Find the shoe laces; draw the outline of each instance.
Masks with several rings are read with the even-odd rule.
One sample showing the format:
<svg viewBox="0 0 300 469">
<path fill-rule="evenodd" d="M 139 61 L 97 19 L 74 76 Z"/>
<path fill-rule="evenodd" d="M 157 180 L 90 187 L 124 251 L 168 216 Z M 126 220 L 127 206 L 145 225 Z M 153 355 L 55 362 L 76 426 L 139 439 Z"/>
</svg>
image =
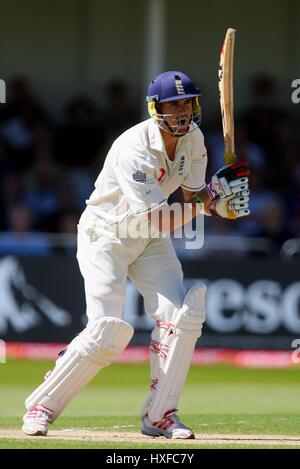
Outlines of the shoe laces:
<svg viewBox="0 0 300 469">
<path fill-rule="evenodd" d="M 161 420 L 158 422 L 153 423 L 154 426 L 161 429 L 165 430 L 170 428 L 173 427 L 177 428 L 178 426 L 182 427 L 186 428 L 185 427 L 180 421 L 178 416 L 176 415 L 177 409 L 173 409 L 171 410 L 166 412 Z"/>
<path fill-rule="evenodd" d="M 41 405 L 37 405 L 37 406 L 32 409 L 33 410 L 28 411 L 26 417 L 28 418 L 37 419 L 35 418 L 40 419 L 44 421 L 44 423 L 51 423 L 52 418 L 53 416 L 53 412 L 45 407 Z"/>
</svg>

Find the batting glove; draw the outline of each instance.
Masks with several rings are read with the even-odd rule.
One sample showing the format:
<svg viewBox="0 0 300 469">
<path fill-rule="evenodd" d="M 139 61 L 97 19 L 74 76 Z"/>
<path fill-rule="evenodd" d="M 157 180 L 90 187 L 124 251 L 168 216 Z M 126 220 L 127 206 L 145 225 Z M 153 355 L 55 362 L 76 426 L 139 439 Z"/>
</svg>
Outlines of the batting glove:
<svg viewBox="0 0 300 469">
<path fill-rule="evenodd" d="M 223 218 L 234 219 L 241 217 L 247 216 L 250 214 L 249 203 L 249 197 L 250 191 L 248 190 L 244 190 L 237 194 L 233 194 L 224 198 L 220 198 L 215 200 L 209 207 L 209 209 L 212 215 L 218 216 Z"/>
<path fill-rule="evenodd" d="M 248 190 L 248 177 L 250 173 L 249 166 L 249 162 L 239 162 L 233 164 L 229 166 L 225 166 L 219 170 L 217 172 L 213 177 L 210 183 L 206 186 L 211 196 L 212 200 L 216 199 L 217 197 L 224 198 L 232 194 L 236 194 L 243 191 Z"/>
</svg>

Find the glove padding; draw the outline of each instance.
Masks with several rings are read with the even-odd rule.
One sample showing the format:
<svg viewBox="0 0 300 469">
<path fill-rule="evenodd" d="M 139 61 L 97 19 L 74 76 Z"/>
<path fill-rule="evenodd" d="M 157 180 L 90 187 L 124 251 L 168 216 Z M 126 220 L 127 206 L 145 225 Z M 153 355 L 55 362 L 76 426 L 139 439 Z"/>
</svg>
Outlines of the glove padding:
<svg viewBox="0 0 300 469">
<path fill-rule="evenodd" d="M 223 218 L 234 219 L 241 217 L 247 216 L 250 214 L 249 203 L 249 197 L 250 191 L 248 190 L 244 190 L 237 194 L 233 194 L 224 198 L 220 198 L 215 200 L 209 207 L 209 209 L 212 214 Z"/>
<path fill-rule="evenodd" d="M 236 194 L 243 191 L 248 190 L 248 177 L 250 173 L 249 168 L 249 162 L 239 162 L 233 164 L 229 166 L 225 166 L 216 172 L 211 181 L 207 186 L 212 195 L 212 199 L 216 199 L 217 197 L 224 198 L 232 194 Z"/>
</svg>

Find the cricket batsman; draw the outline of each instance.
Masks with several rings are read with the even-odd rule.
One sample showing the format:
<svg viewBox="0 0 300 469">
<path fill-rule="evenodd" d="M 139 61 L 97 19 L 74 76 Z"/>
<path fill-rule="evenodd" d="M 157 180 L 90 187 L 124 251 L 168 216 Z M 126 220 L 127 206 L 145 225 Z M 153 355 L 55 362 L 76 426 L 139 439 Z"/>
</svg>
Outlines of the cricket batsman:
<svg viewBox="0 0 300 469">
<path fill-rule="evenodd" d="M 207 185 L 205 179 L 207 156 L 203 135 L 199 127 L 200 119 L 199 90 L 187 75 L 179 71 L 167 71 L 156 76 L 150 84 L 146 100 L 150 118 L 132 127 L 115 140 L 107 155 L 104 166 L 95 183 L 95 188 L 79 221 L 77 258 L 84 281 L 88 320 L 86 328 L 73 339 L 47 379 L 26 398 L 23 432 L 29 435 L 47 435 L 49 424 L 56 419 L 81 389 L 89 383 L 101 369 L 107 366 L 125 349 L 133 335 L 133 327 L 121 318 L 128 276 L 143 296 L 146 312 L 154 321 L 155 326 L 151 336 L 150 348 L 151 378 L 149 394 L 141 410 L 141 432 L 152 437 L 161 436 L 168 438 L 193 439 L 194 432 L 181 422 L 177 414 L 179 401 L 190 365 L 195 345 L 201 334 L 205 316 L 205 286 L 197 283 L 186 292 L 184 288 L 182 268 L 174 250 L 169 234 L 189 222 L 198 214 L 235 219 L 249 215 L 248 163 L 240 162 L 221 168 Z M 178 187 L 182 188 L 185 202 L 181 202 L 182 212 L 172 211 L 167 199 Z M 147 227 L 147 235 L 138 236 L 137 225 Z"/>
</svg>

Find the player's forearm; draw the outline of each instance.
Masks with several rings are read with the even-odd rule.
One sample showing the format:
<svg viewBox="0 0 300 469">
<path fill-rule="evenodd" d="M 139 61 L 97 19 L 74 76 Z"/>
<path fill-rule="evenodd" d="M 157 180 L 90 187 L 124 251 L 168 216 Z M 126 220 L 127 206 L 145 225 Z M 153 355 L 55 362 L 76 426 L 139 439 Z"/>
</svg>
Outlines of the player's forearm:
<svg viewBox="0 0 300 469">
<path fill-rule="evenodd" d="M 193 219 L 199 214 L 211 216 L 212 214 L 209 208 L 215 198 L 210 190 L 209 186 L 205 186 L 204 188 L 197 192 L 192 194 L 186 201 L 179 204 L 183 210 L 176 212 L 171 211 L 170 216 L 170 233 L 174 232 L 176 229 L 181 227 L 189 222 Z M 161 230 L 162 226 L 160 225 L 159 231 L 163 233 L 164 231 Z"/>
<path fill-rule="evenodd" d="M 149 220 L 160 233 L 165 234 L 171 233 L 189 222 L 199 214 L 211 215 L 209 208 L 213 200 L 213 196 L 210 191 L 208 186 L 195 193 L 190 193 L 191 196 L 186 199 L 185 202 L 175 203 L 170 206 L 169 205 L 165 205 L 161 208 L 154 211 L 149 215 Z"/>
<path fill-rule="evenodd" d="M 213 201 L 214 200 L 214 196 L 210 190 L 209 185 L 208 185 L 204 187 L 204 188 L 197 192 L 192 194 L 190 198 L 186 201 L 194 206 L 201 205 L 202 205 L 202 210 L 205 214 L 209 213 L 209 207 Z"/>
<path fill-rule="evenodd" d="M 192 202 L 181 202 L 175 203 L 170 206 L 166 205 L 160 209 L 153 211 L 149 216 L 150 223 L 163 234 L 168 234 L 173 232 L 177 229 L 181 227 L 189 222 L 199 214 L 203 214 L 207 212 L 206 211 L 203 204 L 199 204 L 194 201 Z"/>
</svg>

